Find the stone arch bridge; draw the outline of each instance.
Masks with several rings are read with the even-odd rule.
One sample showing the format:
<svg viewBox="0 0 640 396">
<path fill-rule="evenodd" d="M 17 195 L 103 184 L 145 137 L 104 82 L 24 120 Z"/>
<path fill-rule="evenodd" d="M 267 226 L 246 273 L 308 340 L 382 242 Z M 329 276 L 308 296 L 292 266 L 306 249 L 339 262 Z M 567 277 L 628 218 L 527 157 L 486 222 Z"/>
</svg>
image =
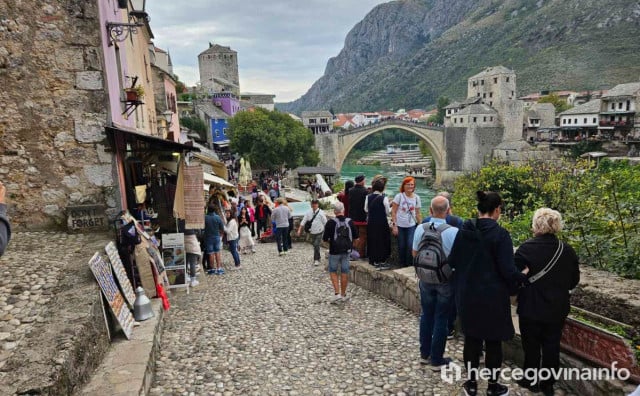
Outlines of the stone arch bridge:
<svg viewBox="0 0 640 396">
<path fill-rule="evenodd" d="M 321 164 L 340 170 L 346 157 L 357 143 L 371 135 L 386 129 L 400 129 L 412 133 L 425 141 L 431 152 L 436 167 L 435 184 L 439 186 L 450 184 L 456 176 L 481 167 L 486 157 L 491 155 L 492 150 L 501 143 L 503 135 L 503 128 L 448 128 L 428 126 L 418 123 L 396 120 L 388 120 L 347 131 L 341 132 L 315 135 L 315 143 L 320 155 Z"/>
</svg>

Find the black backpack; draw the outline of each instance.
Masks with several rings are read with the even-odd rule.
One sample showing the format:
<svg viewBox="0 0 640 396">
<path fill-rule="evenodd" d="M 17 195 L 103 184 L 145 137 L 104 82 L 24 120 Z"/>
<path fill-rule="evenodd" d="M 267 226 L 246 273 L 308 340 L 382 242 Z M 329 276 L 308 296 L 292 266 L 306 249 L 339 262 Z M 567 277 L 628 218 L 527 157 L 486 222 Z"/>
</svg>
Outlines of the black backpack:
<svg viewBox="0 0 640 396">
<path fill-rule="evenodd" d="M 337 223 L 336 224 L 334 233 L 333 244 L 335 252 L 339 254 L 344 253 L 349 253 L 352 248 L 352 236 L 351 229 L 348 224 L 350 220 L 349 218 L 345 218 L 345 220 L 340 222 L 337 218 L 333 220 Z"/>
<path fill-rule="evenodd" d="M 428 284 L 443 284 L 448 282 L 452 275 L 452 269 L 448 262 L 447 258 L 442 245 L 441 233 L 452 226 L 446 224 L 442 224 L 436 228 L 433 223 L 427 223 L 422 225 L 424 232 L 418 248 L 418 252 L 414 258 L 414 265 L 418 278 L 422 281 Z"/>
</svg>

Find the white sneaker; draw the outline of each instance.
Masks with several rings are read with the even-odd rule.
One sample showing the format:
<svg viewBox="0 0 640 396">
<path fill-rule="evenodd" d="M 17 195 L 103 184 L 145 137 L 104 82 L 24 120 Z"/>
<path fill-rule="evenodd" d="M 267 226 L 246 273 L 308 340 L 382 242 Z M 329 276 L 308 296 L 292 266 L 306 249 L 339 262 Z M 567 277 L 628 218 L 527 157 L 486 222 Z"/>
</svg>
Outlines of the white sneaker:
<svg viewBox="0 0 640 396">
<path fill-rule="evenodd" d="M 344 295 L 345 296 L 341 296 L 341 300 L 342 302 L 346 302 L 350 300 L 350 296 Z"/>
<path fill-rule="evenodd" d="M 197 279 L 193 278 L 192 278 L 190 282 L 190 287 L 195 287 L 199 285 L 199 281 Z"/>
<path fill-rule="evenodd" d="M 283 256 L 285 253 L 286 252 L 283 251 L 279 252 L 279 256 Z"/>
<path fill-rule="evenodd" d="M 315 265 L 313 266 L 318 266 L 320 265 L 320 261 L 319 260 L 315 260 L 313 264 Z"/>
<path fill-rule="evenodd" d="M 336 294 L 332 297 L 331 302 L 332 304 L 336 304 L 342 301 L 342 296 L 340 294 Z"/>
</svg>

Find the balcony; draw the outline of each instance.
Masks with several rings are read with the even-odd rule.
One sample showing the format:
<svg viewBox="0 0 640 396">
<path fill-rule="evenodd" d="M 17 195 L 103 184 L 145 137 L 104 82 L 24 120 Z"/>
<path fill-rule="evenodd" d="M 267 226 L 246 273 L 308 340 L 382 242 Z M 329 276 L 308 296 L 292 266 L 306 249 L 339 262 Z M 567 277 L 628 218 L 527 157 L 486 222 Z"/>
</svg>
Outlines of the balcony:
<svg viewBox="0 0 640 396">
<path fill-rule="evenodd" d="M 602 127 L 615 127 L 628 128 L 632 126 L 632 122 L 628 121 L 616 121 L 600 120 L 599 125 Z"/>
</svg>

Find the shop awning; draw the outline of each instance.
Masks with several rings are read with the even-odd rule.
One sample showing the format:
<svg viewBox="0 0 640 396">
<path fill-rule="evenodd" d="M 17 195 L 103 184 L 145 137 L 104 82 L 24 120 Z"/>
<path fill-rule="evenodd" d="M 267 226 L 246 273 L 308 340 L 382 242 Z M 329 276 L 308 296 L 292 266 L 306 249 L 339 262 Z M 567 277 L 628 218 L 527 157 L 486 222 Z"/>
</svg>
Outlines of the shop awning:
<svg viewBox="0 0 640 396">
<path fill-rule="evenodd" d="M 107 134 L 111 134 L 113 136 L 119 134 L 125 137 L 125 139 L 135 139 L 147 143 L 154 149 L 162 151 L 176 151 L 180 152 L 185 151 L 193 151 L 197 152 L 201 151 L 197 147 L 168 140 L 131 130 L 113 127 L 105 127 Z"/>
<path fill-rule="evenodd" d="M 204 183 L 207 184 L 213 184 L 220 185 L 228 187 L 234 187 L 234 185 L 226 180 L 214 175 L 205 172 L 204 175 Z"/>
</svg>

